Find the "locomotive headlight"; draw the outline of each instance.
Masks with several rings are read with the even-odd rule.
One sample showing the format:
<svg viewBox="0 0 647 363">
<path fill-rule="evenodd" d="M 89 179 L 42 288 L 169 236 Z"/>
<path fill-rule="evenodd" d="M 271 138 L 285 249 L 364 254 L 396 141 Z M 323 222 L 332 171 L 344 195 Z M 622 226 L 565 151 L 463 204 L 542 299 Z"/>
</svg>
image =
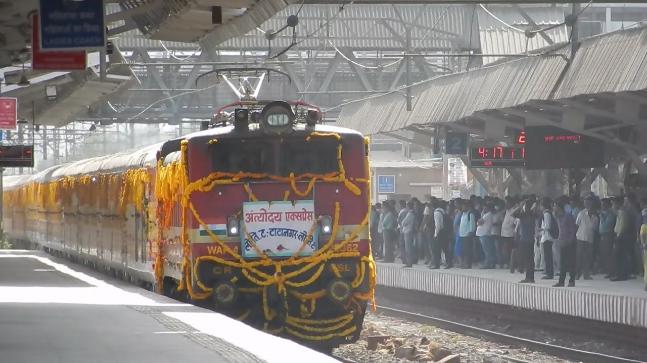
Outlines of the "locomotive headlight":
<svg viewBox="0 0 647 363">
<path fill-rule="evenodd" d="M 330 235 L 332 232 L 332 220 L 331 216 L 325 215 L 319 217 L 319 221 L 321 229 L 322 234 L 326 235 Z"/>
<path fill-rule="evenodd" d="M 291 132 L 293 124 L 295 119 L 295 115 L 291 107 L 288 103 L 281 101 L 276 101 L 268 104 L 264 107 L 260 115 L 261 123 L 261 128 L 265 132 L 269 132 L 279 134 Z"/>
<path fill-rule="evenodd" d="M 240 233 L 240 227 L 238 218 L 234 216 L 230 216 L 227 220 L 227 232 L 228 236 L 238 236 Z"/>
</svg>

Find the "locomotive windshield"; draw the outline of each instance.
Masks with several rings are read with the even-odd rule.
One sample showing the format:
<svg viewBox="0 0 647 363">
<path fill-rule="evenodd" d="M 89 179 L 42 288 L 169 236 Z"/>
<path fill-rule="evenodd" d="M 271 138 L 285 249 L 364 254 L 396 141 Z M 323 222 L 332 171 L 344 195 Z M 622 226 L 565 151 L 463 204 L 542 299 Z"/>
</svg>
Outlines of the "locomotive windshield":
<svg viewBox="0 0 647 363">
<path fill-rule="evenodd" d="M 338 171 L 337 152 L 338 141 L 330 138 L 316 138 L 306 142 L 301 139 L 287 139 L 281 145 L 281 157 L 279 161 L 280 167 L 281 175 L 286 176 L 292 172 L 296 175 L 309 173 L 320 174 L 324 174 Z"/>
<path fill-rule="evenodd" d="M 212 157 L 214 169 L 216 171 L 234 173 L 240 172 L 261 173 L 272 173 L 275 171 L 274 152 L 274 146 L 272 143 L 254 140 L 245 140 L 248 142 L 241 142 L 241 140 L 223 140 L 213 145 L 213 150 Z"/>
<path fill-rule="evenodd" d="M 214 171 L 234 173 L 240 172 L 261 173 L 284 176 L 288 176 L 292 173 L 299 175 L 308 173 L 319 174 L 324 174 L 338 171 L 337 152 L 338 141 L 330 138 L 314 138 L 307 142 L 301 137 L 286 138 L 263 141 L 259 139 L 222 139 L 212 145 L 212 156 Z"/>
</svg>

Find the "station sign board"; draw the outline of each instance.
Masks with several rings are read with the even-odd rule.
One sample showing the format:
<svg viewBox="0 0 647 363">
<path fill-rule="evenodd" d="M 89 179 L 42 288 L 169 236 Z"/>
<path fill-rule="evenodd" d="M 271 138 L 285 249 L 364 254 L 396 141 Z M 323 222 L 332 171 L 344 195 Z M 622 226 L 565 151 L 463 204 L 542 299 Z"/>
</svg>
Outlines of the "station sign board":
<svg viewBox="0 0 647 363">
<path fill-rule="evenodd" d="M 378 181 L 377 186 L 378 190 L 377 191 L 378 194 L 394 194 L 395 192 L 395 175 L 378 175 L 377 177 Z"/>
<path fill-rule="evenodd" d="M 58 51 L 42 52 L 40 48 L 39 17 L 36 13 L 32 18 L 32 69 L 37 70 L 84 70 L 87 66 L 87 58 L 85 50 L 75 51 Z"/>
<path fill-rule="evenodd" d="M 105 48 L 106 41 L 104 11 L 104 0 L 85 0 L 81 1 L 61 0 L 39 0 L 39 8 L 40 48 L 42 52 L 66 50 L 97 50 Z"/>
<path fill-rule="evenodd" d="M 604 142 L 585 135 L 551 126 L 532 126 L 525 129 L 526 135 L 526 168 L 531 169 L 589 168 L 600 167 L 604 166 Z"/>
<path fill-rule="evenodd" d="M 0 145 L 0 167 L 34 167 L 34 145 Z"/>
<path fill-rule="evenodd" d="M 311 255 L 317 250 L 318 226 L 313 200 L 299 200 L 295 201 L 270 201 L 247 202 L 243 203 L 242 223 L 240 233 L 243 256 L 247 258 L 259 258 L 264 254 L 270 257 L 289 257 L 296 254 L 303 255 Z"/>
<path fill-rule="evenodd" d="M 17 127 L 17 98 L 9 97 L 0 97 L 0 129 L 5 130 L 15 130 Z"/>
<path fill-rule="evenodd" d="M 447 132 L 445 138 L 445 153 L 451 155 L 466 155 L 467 151 L 468 137 L 468 133 L 458 132 Z"/>
</svg>

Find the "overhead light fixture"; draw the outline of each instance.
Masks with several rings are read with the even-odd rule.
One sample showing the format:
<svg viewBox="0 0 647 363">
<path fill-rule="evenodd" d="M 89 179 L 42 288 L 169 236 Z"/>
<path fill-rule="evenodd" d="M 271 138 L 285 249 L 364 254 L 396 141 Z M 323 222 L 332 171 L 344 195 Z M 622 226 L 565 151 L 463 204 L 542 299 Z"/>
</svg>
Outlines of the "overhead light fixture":
<svg viewBox="0 0 647 363">
<path fill-rule="evenodd" d="M 31 84 L 25 73 L 23 72 L 19 81 L 17 84 L 19 86 L 28 86 Z"/>
<path fill-rule="evenodd" d="M 26 75 L 24 61 L 22 64 L 22 70 L 21 77 L 17 85 L 22 86 L 28 86 L 30 85 L 30 81 L 28 79 Z"/>
<path fill-rule="evenodd" d="M 57 96 L 57 87 L 54 85 L 47 85 L 45 89 L 46 96 L 49 101 L 53 101 L 56 100 Z"/>
</svg>

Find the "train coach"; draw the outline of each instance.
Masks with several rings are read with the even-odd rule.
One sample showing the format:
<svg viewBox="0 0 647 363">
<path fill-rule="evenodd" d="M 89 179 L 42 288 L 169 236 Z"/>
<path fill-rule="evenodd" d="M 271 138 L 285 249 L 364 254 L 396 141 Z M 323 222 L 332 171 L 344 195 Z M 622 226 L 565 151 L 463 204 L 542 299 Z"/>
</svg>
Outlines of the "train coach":
<svg viewBox="0 0 647 363">
<path fill-rule="evenodd" d="M 233 111 L 221 110 L 216 127 L 134 151 L 83 160 L 50 168 L 32 176 L 4 178 L 4 228 L 9 239 L 29 242 L 54 253 L 110 272 L 169 295 L 206 305 L 265 330 L 319 347 L 328 348 L 357 340 L 368 304 L 372 302 L 375 283 L 375 266 L 371 256 L 368 228 L 370 194 L 367 140 L 356 131 L 320 124 L 321 113 L 315 108 L 300 103 L 254 101 L 230 105 Z"/>
</svg>

